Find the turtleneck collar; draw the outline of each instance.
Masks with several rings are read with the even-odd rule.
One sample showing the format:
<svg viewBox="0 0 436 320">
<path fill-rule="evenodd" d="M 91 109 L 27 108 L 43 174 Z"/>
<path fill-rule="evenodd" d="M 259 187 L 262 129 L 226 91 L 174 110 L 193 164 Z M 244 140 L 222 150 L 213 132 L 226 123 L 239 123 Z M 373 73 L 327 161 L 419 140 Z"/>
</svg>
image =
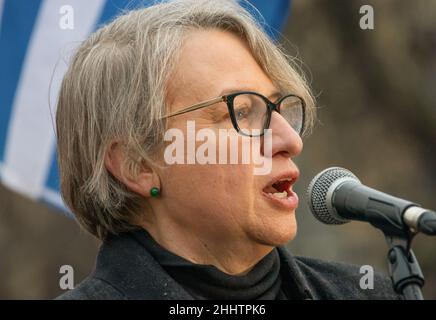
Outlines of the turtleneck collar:
<svg viewBox="0 0 436 320">
<path fill-rule="evenodd" d="M 168 273 L 168 274 L 196 299 L 206 299 L 257 300 L 270 300 L 287 299 L 281 289 L 282 282 L 280 274 L 280 258 L 276 248 L 259 261 L 247 274 L 239 276 L 229 275 L 221 271 L 212 265 L 195 264 L 165 249 L 156 242 L 146 230 L 142 229 L 133 232 L 132 234 Z"/>
</svg>

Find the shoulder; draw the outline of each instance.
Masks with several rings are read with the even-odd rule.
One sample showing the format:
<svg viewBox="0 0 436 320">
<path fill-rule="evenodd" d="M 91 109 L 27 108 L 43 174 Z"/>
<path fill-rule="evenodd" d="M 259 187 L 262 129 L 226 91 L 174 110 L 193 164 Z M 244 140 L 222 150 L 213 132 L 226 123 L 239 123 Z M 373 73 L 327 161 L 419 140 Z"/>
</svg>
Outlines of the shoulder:
<svg viewBox="0 0 436 320">
<path fill-rule="evenodd" d="M 126 299 L 122 292 L 117 289 L 111 284 L 103 280 L 91 275 L 82 282 L 75 288 L 71 290 L 64 293 L 56 298 L 56 300 L 122 300 Z"/>
<path fill-rule="evenodd" d="M 390 278 L 385 275 L 375 271 L 371 266 L 360 266 L 344 263 L 327 261 L 306 257 L 295 257 L 296 263 L 303 274 L 310 287 L 317 292 L 321 299 L 361 299 L 384 300 L 397 300 L 401 299 L 400 295 L 394 292 Z"/>
<path fill-rule="evenodd" d="M 132 233 L 125 233 L 109 237 L 102 243 L 97 256 L 94 272 L 81 283 L 76 288 L 61 295 L 56 299 L 65 300 L 117 300 L 121 299 L 130 300 L 161 300 L 178 299 L 187 300 L 192 298 L 160 265 Z"/>
</svg>

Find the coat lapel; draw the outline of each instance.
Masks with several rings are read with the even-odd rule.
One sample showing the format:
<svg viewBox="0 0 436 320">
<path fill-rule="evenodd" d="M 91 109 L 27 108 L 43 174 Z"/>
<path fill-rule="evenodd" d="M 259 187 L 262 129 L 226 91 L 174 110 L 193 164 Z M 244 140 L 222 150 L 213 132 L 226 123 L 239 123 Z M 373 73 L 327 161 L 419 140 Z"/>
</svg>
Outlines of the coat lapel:
<svg viewBox="0 0 436 320">
<path fill-rule="evenodd" d="M 140 300 L 138 299 L 157 300 L 171 300 L 175 299 L 186 300 L 194 299 L 173 279 L 164 270 L 150 254 L 129 234 L 125 233 L 109 239 L 105 241 L 101 247 L 97 257 L 96 268 L 92 276 L 110 284 L 123 294 L 127 299 Z"/>
</svg>

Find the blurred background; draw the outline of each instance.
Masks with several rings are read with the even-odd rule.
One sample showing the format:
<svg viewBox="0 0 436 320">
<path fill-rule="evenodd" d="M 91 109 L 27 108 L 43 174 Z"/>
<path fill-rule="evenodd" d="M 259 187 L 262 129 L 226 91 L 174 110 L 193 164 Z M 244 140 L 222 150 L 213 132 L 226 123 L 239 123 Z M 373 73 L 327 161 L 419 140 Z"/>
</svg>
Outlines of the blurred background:
<svg viewBox="0 0 436 320">
<path fill-rule="evenodd" d="M 342 166 L 356 174 L 364 184 L 397 196 L 414 201 L 428 208 L 436 209 L 436 1 L 420 0 L 413 1 L 403 0 L 293 0 L 283 25 L 273 26 L 283 29 L 279 41 L 287 53 L 298 58 L 317 97 L 318 121 L 312 135 L 306 138 L 303 153 L 296 160 L 301 172 L 301 178 L 295 188 L 302 201 L 296 216 L 299 224 L 297 239 L 288 244 L 293 254 L 364 265 L 372 265 L 377 270 L 387 273 L 387 247 L 382 233 L 367 224 L 355 222 L 341 226 L 325 226 L 313 218 L 305 202 L 305 191 L 312 177 L 325 168 L 331 166 Z M 26 196 L 11 190 L 10 183 L 4 183 L 9 186 L 0 185 L 0 299 L 50 299 L 63 292 L 59 287 L 59 267 L 70 264 L 74 269 L 74 281 L 77 285 L 93 268 L 99 242 L 86 233 L 62 210 L 48 202 L 57 203 L 40 197 Z M 420 235 L 414 240 L 413 247 L 426 279 L 426 284 L 423 291 L 425 299 L 436 299 L 436 239 Z M 374 10 L 374 30 L 362 30 L 359 25 L 362 14 L 358 13 L 362 5 L 371 5 Z M 2 82 L 10 77 L 2 69 Z M 4 106 L 0 104 L 0 111 L 4 112 Z"/>
</svg>

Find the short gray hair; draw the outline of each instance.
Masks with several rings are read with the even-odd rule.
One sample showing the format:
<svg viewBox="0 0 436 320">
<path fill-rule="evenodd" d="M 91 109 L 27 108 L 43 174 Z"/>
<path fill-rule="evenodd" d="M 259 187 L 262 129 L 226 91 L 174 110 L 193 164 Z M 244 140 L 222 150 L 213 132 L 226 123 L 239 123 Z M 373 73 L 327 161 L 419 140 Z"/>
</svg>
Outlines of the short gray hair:
<svg viewBox="0 0 436 320">
<path fill-rule="evenodd" d="M 306 128 L 310 128 L 314 118 L 314 100 L 306 81 L 298 72 L 294 60 L 287 57 L 279 47 L 268 37 L 254 18 L 235 1 L 227 0 L 177 0 L 162 2 L 146 8 L 125 13 L 92 34 L 76 51 L 63 80 L 57 106 L 56 121 L 59 165 L 60 169 L 61 191 L 64 200 L 82 226 L 98 238 L 103 239 L 109 234 L 115 234 L 135 228 L 132 222 L 144 211 L 147 201 L 128 189 L 106 170 L 104 161 L 108 146 L 115 139 L 122 141 L 127 154 L 125 167 L 134 172 L 143 161 L 151 161 L 154 155 L 162 146 L 165 124 L 161 119 L 166 110 L 165 96 L 168 79 L 177 61 L 184 40 L 189 30 L 204 29 L 218 29 L 234 33 L 247 43 L 254 57 L 276 86 L 284 91 L 290 91 L 303 97 L 307 106 Z"/>
</svg>

